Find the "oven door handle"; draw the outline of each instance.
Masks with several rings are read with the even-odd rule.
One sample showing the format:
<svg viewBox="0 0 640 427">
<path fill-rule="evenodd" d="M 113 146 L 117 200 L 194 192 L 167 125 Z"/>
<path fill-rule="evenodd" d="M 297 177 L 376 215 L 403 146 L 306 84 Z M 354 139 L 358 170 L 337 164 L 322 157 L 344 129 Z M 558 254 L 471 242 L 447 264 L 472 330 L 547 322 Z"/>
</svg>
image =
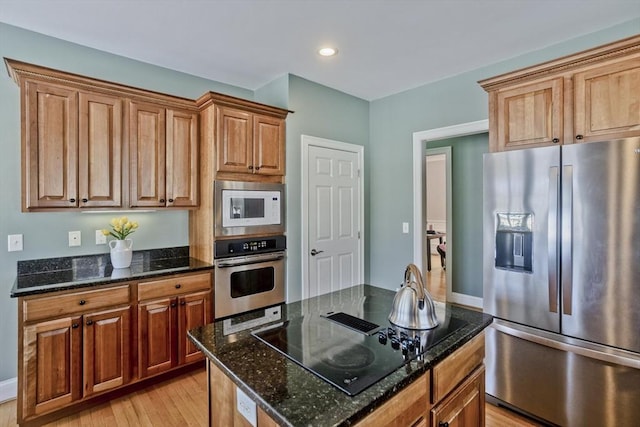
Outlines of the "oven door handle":
<svg viewBox="0 0 640 427">
<path fill-rule="evenodd" d="M 285 255 L 281 254 L 280 255 L 264 257 L 248 259 L 244 259 L 236 261 L 232 261 L 218 262 L 217 268 L 225 268 L 256 264 L 277 261 L 283 259 Z"/>
</svg>

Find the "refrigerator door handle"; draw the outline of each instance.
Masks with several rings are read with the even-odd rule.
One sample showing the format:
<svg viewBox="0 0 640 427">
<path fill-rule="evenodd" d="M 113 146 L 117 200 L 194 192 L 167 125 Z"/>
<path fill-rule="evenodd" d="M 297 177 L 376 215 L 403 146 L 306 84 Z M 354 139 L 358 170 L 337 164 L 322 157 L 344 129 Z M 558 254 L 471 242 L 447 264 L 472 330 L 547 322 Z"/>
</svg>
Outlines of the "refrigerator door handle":
<svg viewBox="0 0 640 427">
<path fill-rule="evenodd" d="M 559 178 L 558 173 L 560 168 L 556 167 L 549 167 L 549 192 L 548 227 L 548 289 L 549 311 L 553 313 L 558 313 L 558 281 L 557 270 L 558 266 L 557 253 L 558 206 L 559 202 L 558 196 Z"/>
<path fill-rule="evenodd" d="M 572 315 L 572 231 L 573 209 L 573 165 L 564 165 L 562 173 L 562 216 L 561 220 L 562 234 L 562 288 L 563 314 L 568 315 Z"/>
</svg>

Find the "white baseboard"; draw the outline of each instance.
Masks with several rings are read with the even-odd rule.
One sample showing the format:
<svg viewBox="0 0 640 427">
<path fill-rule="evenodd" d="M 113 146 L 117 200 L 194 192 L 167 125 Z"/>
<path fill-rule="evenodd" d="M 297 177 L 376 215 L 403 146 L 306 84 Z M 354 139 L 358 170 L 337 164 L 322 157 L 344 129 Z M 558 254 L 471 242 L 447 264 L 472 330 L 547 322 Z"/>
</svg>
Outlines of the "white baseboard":
<svg viewBox="0 0 640 427">
<path fill-rule="evenodd" d="M 481 298 L 468 295 L 464 294 L 456 293 L 452 292 L 448 297 L 447 295 L 447 301 L 453 303 L 464 305 L 481 309 L 483 308 L 483 299 Z"/>
<path fill-rule="evenodd" d="M 2 403 L 11 400 L 16 399 L 17 395 L 17 377 L 15 378 L 11 378 L 0 382 L 0 403 Z"/>
</svg>

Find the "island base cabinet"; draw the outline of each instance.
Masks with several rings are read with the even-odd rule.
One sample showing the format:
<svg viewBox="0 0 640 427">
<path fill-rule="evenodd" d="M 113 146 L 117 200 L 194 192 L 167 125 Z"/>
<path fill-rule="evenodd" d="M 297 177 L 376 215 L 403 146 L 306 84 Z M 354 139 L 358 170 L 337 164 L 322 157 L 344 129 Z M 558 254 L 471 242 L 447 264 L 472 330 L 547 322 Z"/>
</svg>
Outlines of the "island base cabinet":
<svg viewBox="0 0 640 427">
<path fill-rule="evenodd" d="M 249 427 L 253 425 L 237 410 L 237 386 L 215 365 L 210 360 L 207 364 L 208 382 L 209 408 L 209 427 Z M 279 424 L 272 419 L 266 412 L 257 406 L 256 421 L 257 427 L 277 427 Z"/>
<path fill-rule="evenodd" d="M 427 372 L 418 379 L 389 400 L 357 424 L 356 427 L 374 426 L 378 427 L 405 426 L 410 427 L 427 425 L 426 417 L 428 406 L 429 376 Z"/>
<path fill-rule="evenodd" d="M 485 424 L 485 395 L 485 373 L 484 366 L 481 366 L 469 377 L 447 398 L 431 410 L 431 427 L 483 427 Z"/>
</svg>

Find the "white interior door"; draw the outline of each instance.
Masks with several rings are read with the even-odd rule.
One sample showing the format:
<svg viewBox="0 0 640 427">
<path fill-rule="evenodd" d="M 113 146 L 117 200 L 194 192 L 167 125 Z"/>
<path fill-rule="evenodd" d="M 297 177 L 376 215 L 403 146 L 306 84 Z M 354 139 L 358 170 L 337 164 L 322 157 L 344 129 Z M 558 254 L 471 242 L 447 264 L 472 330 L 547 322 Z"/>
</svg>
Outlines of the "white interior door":
<svg viewBox="0 0 640 427">
<path fill-rule="evenodd" d="M 322 140 L 325 144 L 321 145 L 310 144 L 306 150 L 307 158 L 306 195 L 307 212 L 306 245 L 302 245 L 306 253 L 306 276 L 303 287 L 303 298 L 312 297 L 362 283 L 363 275 L 363 248 L 361 232 L 363 219 L 361 175 L 362 147 L 349 144 L 339 145 L 327 144 L 331 141 Z M 354 150 L 350 147 L 359 147 Z"/>
</svg>

